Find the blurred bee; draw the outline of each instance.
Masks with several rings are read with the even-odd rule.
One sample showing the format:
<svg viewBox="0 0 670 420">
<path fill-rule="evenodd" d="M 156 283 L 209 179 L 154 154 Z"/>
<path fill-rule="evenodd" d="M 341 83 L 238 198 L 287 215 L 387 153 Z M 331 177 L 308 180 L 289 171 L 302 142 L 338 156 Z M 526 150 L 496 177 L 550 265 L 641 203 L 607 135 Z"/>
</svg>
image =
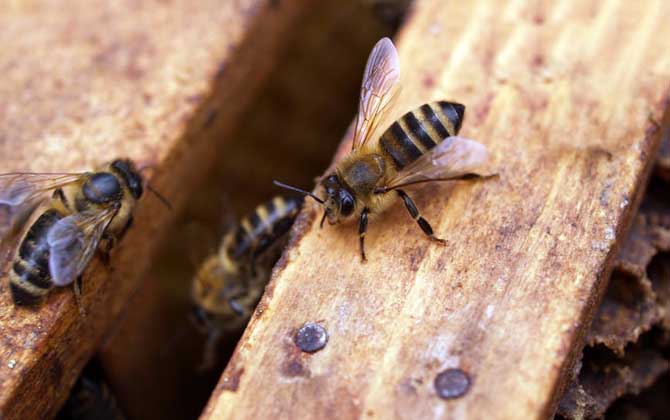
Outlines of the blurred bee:
<svg viewBox="0 0 670 420">
<path fill-rule="evenodd" d="M 118 405 L 115 397 L 107 384 L 101 376 L 101 374 L 87 367 L 78 379 L 69 396 L 65 404 L 57 416 L 56 420 L 122 420 L 127 418 Z"/>
<path fill-rule="evenodd" d="M 407 13 L 412 4 L 412 0 L 365 0 L 364 5 L 371 7 L 377 18 L 387 25 L 395 32 L 401 24 L 404 17 Z"/>
<path fill-rule="evenodd" d="M 103 261 L 107 261 L 109 253 L 117 241 L 121 239 L 131 225 L 133 211 L 137 201 L 143 193 L 143 179 L 131 160 L 116 159 L 96 172 L 53 174 L 27 173 L 0 174 L 0 238 L 8 258 L 13 250 L 13 262 L 9 271 L 9 285 L 13 300 L 18 305 L 36 305 L 55 285 L 60 287 L 74 284 L 75 294 L 79 302 L 81 290 L 81 275 L 96 251 L 100 251 Z M 44 204 L 43 210 L 21 237 L 22 227 L 36 210 Z M 18 238 L 22 238 L 14 251 L 14 245 Z"/>
<path fill-rule="evenodd" d="M 269 280 L 272 268 L 279 257 L 283 248 L 285 235 L 292 225 L 303 202 L 303 197 L 287 197 L 277 196 L 257 207 L 226 234 L 217 253 L 207 258 L 200 267 L 192 283 L 192 297 L 196 306 L 193 316 L 195 322 L 208 336 L 201 369 L 211 368 L 217 362 L 216 351 L 218 343 L 223 334 L 242 330 L 247 323 Z"/>
<path fill-rule="evenodd" d="M 321 179 L 320 183 L 326 192 L 324 199 L 306 191 L 275 181 L 276 185 L 311 196 L 325 208 L 321 226 L 327 217 L 330 225 L 359 218 L 359 243 L 362 260 L 366 261 L 364 242 L 369 216 L 387 209 L 396 195 L 402 199 L 410 215 L 429 238 L 444 245 L 444 240 L 436 237 L 430 224 L 420 214 L 413 201 L 402 188 L 425 182 L 470 179 L 482 177 L 472 172 L 488 160 L 487 147 L 475 141 L 456 136 L 462 124 L 465 108 L 462 104 L 444 101 L 427 103 L 407 113 L 392 124 L 379 136 L 374 136 L 375 131 L 398 91 L 400 70 L 397 50 L 389 38 L 383 38 L 373 48 L 365 68 L 351 152 L 337 164 L 335 170 Z"/>
</svg>

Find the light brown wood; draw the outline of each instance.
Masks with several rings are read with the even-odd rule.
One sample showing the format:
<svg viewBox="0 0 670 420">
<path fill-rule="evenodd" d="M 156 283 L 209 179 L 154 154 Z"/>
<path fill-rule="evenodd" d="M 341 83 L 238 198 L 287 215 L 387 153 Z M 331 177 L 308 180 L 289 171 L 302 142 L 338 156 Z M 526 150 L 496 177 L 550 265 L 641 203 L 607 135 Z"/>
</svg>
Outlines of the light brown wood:
<svg viewBox="0 0 670 420">
<path fill-rule="evenodd" d="M 670 9 L 664 1 L 620 2 L 576 1 L 560 2 L 469 2 L 419 0 L 398 38 L 404 86 L 395 116 L 427 100 L 446 98 L 464 102 L 469 107 L 462 134 L 488 144 L 499 179 L 486 182 L 424 185 L 408 191 L 438 234 L 449 240 L 446 248 L 427 241 L 400 203 L 370 223 L 367 238 L 369 263 L 360 263 L 355 225 L 318 227 L 320 213 L 317 204 L 308 204 L 294 227 L 292 243 L 278 265 L 272 281 L 204 413 L 202 419 L 253 418 L 448 418 L 489 419 L 545 418 L 551 416 L 608 278 L 618 239 L 624 237 L 658 147 L 658 133 L 648 119 L 661 120 L 667 106 L 670 83 L 670 26 Z M 446 402 L 436 396 L 434 377 L 447 368 L 459 368 L 469 376 L 472 385 L 466 395 Z M 292 341 L 296 330 L 307 321 L 318 321 L 329 333 L 326 348 L 314 354 L 301 353 Z M 346 140 L 338 156 L 349 150 Z"/>
<path fill-rule="evenodd" d="M 281 54 L 251 107 L 240 118 L 235 132 L 228 137 L 223 154 L 201 184 L 190 192 L 191 196 L 174 227 L 170 228 L 145 282 L 133 297 L 116 334 L 101 347 L 100 359 L 119 403 L 130 418 L 146 420 L 171 418 L 194 419 L 201 413 L 241 333 L 226 335 L 221 341 L 220 365 L 207 372 L 197 371 L 202 359 L 205 336 L 196 331 L 189 318 L 191 308 L 190 283 L 199 261 L 215 249 L 222 237 L 221 226 L 226 219 L 232 220 L 245 214 L 277 192 L 271 179 L 279 179 L 300 185 L 308 185 L 330 160 L 351 118 L 350 110 L 356 101 L 355 95 L 360 86 L 360 70 L 365 64 L 370 45 L 385 33 L 370 9 L 356 0 L 316 3 L 294 21 Z"/>
<path fill-rule="evenodd" d="M 96 262 L 85 273 L 83 304 L 88 316 L 80 317 L 71 290 L 54 291 L 36 312 L 14 307 L 4 278 L 0 287 L 0 419 L 50 418 L 62 403 L 80 370 L 134 293 L 156 247 L 192 189 L 222 153 L 224 141 L 270 67 L 293 17 L 307 4 L 300 0 L 277 3 L 258 0 L 216 1 L 189 2 L 117 1 L 92 6 L 90 1 L 80 0 L 68 2 L 26 1 L 3 2 L 0 8 L 0 70 L 0 172 L 19 171 L 41 172 L 87 170 L 115 157 L 129 157 L 141 164 L 154 165 L 150 182 L 170 200 L 175 211 L 168 211 L 149 193 L 141 200 L 133 228 L 113 254 L 111 271 Z"/>
</svg>

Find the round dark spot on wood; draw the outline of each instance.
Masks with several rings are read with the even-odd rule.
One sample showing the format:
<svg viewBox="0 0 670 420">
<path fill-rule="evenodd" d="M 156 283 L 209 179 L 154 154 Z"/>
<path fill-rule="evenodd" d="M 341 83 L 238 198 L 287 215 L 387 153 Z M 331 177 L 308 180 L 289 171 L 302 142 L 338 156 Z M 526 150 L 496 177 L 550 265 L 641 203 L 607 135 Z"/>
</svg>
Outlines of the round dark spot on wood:
<svg viewBox="0 0 670 420">
<path fill-rule="evenodd" d="M 451 399 L 458 398 L 466 394 L 470 386 L 470 378 L 465 372 L 457 368 L 451 368 L 453 369 L 448 369 L 438 374 L 435 379 L 434 382 L 435 389 L 439 397 L 443 399 Z"/>
<path fill-rule="evenodd" d="M 304 352 L 313 353 L 324 348 L 328 340 L 328 336 L 327 332 L 323 326 L 312 322 L 307 322 L 298 331 L 294 337 L 294 341 L 297 347 Z"/>
<path fill-rule="evenodd" d="M 284 376 L 289 377 L 310 377 L 310 371 L 308 367 L 304 365 L 302 361 L 298 357 L 287 361 L 281 365 L 281 372 Z"/>
</svg>

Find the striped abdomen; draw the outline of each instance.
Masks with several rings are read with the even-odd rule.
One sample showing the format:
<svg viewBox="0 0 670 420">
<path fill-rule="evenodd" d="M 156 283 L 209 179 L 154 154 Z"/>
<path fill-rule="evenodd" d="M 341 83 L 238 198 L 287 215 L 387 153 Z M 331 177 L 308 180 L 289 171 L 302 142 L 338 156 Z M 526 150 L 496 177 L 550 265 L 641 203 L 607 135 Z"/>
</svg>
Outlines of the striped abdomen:
<svg viewBox="0 0 670 420">
<path fill-rule="evenodd" d="M 454 136 L 459 132 L 463 119 L 465 108 L 462 104 L 444 101 L 427 103 L 409 112 L 393 123 L 382 135 L 379 141 L 381 150 L 394 162 L 395 167 L 398 171 L 412 162 L 446 138 L 450 136 Z"/>
<path fill-rule="evenodd" d="M 237 230 L 232 233 L 234 237 L 227 250 L 230 257 L 239 258 L 246 256 L 253 257 L 259 255 L 268 248 L 279 238 L 288 232 L 303 202 L 303 197 L 286 197 L 278 196 L 259 206 L 250 214 L 241 221 Z"/>
<path fill-rule="evenodd" d="M 54 208 L 44 212 L 32 225 L 24 237 L 17 251 L 9 277 L 11 291 L 14 302 L 18 305 L 31 305 L 37 303 L 53 286 L 49 269 L 49 247 L 47 241 L 47 233 L 54 224 L 64 216 Z"/>
</svg>

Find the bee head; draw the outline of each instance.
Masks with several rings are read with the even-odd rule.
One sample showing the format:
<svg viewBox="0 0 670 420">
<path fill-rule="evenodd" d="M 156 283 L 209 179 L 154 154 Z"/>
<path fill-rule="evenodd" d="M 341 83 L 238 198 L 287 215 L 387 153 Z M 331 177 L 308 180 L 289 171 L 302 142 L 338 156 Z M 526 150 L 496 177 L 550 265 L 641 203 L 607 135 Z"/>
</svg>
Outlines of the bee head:
<svg viewBox="0 0 670 420">
<path fill-rule="evenodd" d="M 143 180 L 141 175 L 133 163 L 133 162 L 127 159 L 117 159 L 112 162 L 110 166 L 113 172 L 119 176 L 124 182 L 134 198 L 136 199 L 140 198 L 143 192 Z"/>
<path fill-rule="evenodd" d="M 207 259 L 203 264 L 197 274 L 192 285 L 192 296 L 196 306 L 200 312 L 210 314 L 210 318 L 215 317 L 222 320 L 234 320 L 247 317 L 248 313 L 235 297 L 238 293 L 242 282 L 239 278 L 240 274 L 231 272 L 225 269 L 220 265 L 218 256 L 214 255 Z"/>
<path fill-rule="evenodd" d="M 330 224 L 335 224 L 353 215 L 355 207 L 355 198 L 348 188 L 345 187 L 336 174 L 332 174 L 324 179 L 322 183 L 326 193 L 326 198 L 324 204 L 326 215 Z"/>
</svg>

